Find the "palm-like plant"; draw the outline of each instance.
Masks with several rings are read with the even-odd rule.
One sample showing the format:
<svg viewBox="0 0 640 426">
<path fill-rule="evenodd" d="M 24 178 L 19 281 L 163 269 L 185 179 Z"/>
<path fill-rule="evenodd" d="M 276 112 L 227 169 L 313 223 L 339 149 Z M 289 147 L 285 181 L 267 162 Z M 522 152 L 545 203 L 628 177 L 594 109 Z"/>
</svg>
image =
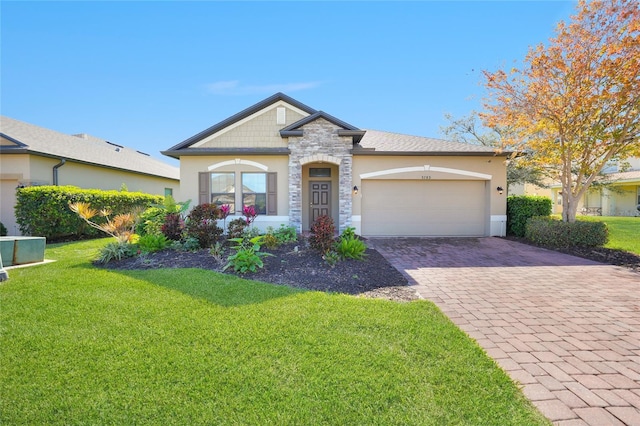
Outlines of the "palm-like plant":
<svg viewBox="0 0 640 426">
<path fill-rule="evenodd" d="M 132 212 L 119 214 L 110 219 L 111 210 L 105 209 L 99 211 L 91 207 L 89 203 L 82 202 L 70 203 L 69 208 L 77 214 L 81 218 L 91 226 L 104 232 L 113 237 L 120 243 L 124 243 L 129 242 L 131 238 L 134 234 L 140 211 L 140 209 L 136 209 Z M 106 219 L 106 223 L 97 223 L 91 220 L 91 219 L 99 215 Z"/>
</svg>

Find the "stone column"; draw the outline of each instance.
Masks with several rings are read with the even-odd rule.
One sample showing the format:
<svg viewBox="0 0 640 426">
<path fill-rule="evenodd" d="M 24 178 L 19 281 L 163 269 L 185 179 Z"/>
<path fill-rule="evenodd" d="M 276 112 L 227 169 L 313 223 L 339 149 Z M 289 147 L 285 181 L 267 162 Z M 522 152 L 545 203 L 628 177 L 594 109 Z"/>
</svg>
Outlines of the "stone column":
<svg viewBox="0 0 640 426">
<path fill-rule="evenodd" d="M 297 140 L 297 138 L 290 138 L 289 145 L 291 152 L 289 158 L 289 213 L 289 225 L 295 227 L 298 233 L 302 233 L 302 166 L 300 162 L 300 152 L 295 148 Z"/>
<path fill-rule="evenodd" d="M 352 187 L 353 183 L 352 174 L 352 155 L 348 153 L 345 153 L 342 158 L 339 168 L 339 232 L 344 231 L 347 227 L 351 226 L 352 210 Z"/>
</svg>

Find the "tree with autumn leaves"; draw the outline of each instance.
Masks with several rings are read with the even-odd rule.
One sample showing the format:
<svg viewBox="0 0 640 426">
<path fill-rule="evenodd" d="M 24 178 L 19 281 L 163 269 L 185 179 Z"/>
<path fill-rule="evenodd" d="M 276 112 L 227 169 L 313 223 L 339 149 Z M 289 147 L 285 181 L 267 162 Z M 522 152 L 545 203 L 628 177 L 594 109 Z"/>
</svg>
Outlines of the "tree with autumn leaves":
<svg viewBox="0 0 640 426">
<path fill-rule="evenodd" d="M 508 72 L 501 70 L 494 72 L 484 71 L 488 93 L 482 117 L 487 128 L 509 129 L 502 134 L 502 149 L 524 154 L 526 163 L 545 170 L 551 178 L 562 184 L 563 221 L 575 222 L 578 202 L 600 175 L 605 165 L 611 161 L 620 161 L 640 154 L 640 10 L 635 0 L 608 0 L 587 2 L 579 0 L 576 13 L 568 24 L 560 22 L 553 37 L 547 45 L 539 45 L 529 50 L 522 68 L 515 68 Z"/>
</svg>

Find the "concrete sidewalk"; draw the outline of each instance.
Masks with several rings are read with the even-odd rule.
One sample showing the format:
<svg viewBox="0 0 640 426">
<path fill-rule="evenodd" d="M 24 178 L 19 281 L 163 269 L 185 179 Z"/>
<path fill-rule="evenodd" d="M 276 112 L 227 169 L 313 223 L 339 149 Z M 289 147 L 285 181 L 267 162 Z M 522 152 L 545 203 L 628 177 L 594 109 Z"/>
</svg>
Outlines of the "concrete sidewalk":
<svg viewBox="0 0 640 426">
<path fill-rule="evenodd" d="M 406 274 L 421 296 L 434 302 L 451 320 L 479 343 L 513 379 L 522 385 L 524 394 L 556 425 L 640 425 L 640 274 L 623 268 L 599 263 L 498 238 L 377 238 L 369 240 L 371 245 L 387 258 L 397 269 Z"/>
</svg>

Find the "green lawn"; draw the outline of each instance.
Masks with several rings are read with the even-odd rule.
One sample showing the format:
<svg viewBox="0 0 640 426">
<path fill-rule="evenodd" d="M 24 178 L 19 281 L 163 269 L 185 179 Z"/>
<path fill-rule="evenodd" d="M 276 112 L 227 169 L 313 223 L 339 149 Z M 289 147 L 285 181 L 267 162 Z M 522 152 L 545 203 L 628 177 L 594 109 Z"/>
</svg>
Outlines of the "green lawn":
<svg viewBox="0 0 640 426">
<path fill-rule="evenodd" d="M 610 248 L 619 249 L 635 253 L 640 255 L 640 217 L 583 216 L 578 216 L 577 219 L 587 221 L 602 221 L 607 224 L 609 231 L 609 242 L 604 246 Z"/>
<path fill-rule="evenodd" d="M 549 424 L 484 352 L 427 301 L 402 303 L 299 290 L 235 278 L 203 270 L 163 270 L 119 272 L 96 269 L 89 263 L 106 240 L 50 245 L 45 256 L 56 263 L 9 271 L 10 279 L 0 285 L 0 424 L 47 424 L 268 425 L 410 425 L 479 424 L 526 425 Z"/>
</svg>

